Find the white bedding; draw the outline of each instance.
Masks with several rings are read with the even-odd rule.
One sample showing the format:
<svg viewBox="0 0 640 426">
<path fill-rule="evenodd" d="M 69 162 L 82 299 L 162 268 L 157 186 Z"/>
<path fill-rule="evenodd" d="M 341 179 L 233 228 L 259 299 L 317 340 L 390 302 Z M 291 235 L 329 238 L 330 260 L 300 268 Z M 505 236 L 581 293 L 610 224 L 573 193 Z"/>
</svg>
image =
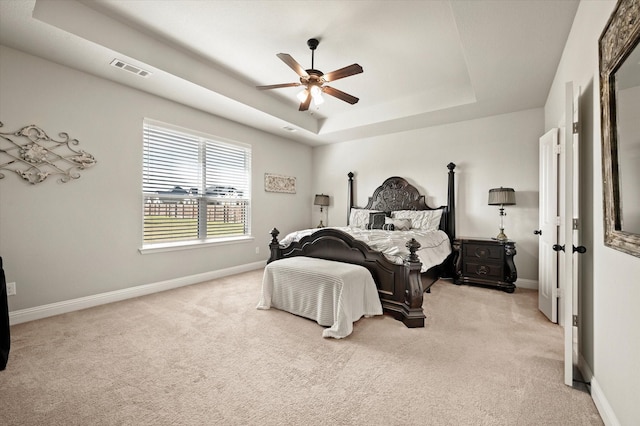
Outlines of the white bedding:
<svg viewBox="0 0 640 426">
<path fill-rule="evenodd" d="M 383 312 L 376 285 L 369 271 L 362 266 L 307 257 L 293 257 L 272 262 L 266 266 L 263 278 L 261 299 L 258 304 L 257 309 L 268 309 L 272 307 L 314 320 L 320 325 L 330 327 L 323 331 L 323 337 L 344 338 L 353 332 L 353 322 L 364 316 L 381 315 Z"/>
<path fill-rule="evenodd" d="M 391 261 L 400 265 L 409 254 L 406 244 L 411 238 L 415 238 L 422 246 L 417 252 L 422 263 L 421 272 L 425 272 L 432 267 L 441 264 L 451 252 L 450 240 L 444 231 L 427 231 L 416 229 L 405 231 L 369 230 L 353 227 L 333 227 L 333 228 L 347 233 L 356 239 L 364 242 L 373 249 L 381 252 Z M 295 241 L 299 241 L 303 237 L 311 234 L 320 229 L 314 228 L 290 233 L 280 241 L 280 247 L 286 247 Z"/>
</svg>

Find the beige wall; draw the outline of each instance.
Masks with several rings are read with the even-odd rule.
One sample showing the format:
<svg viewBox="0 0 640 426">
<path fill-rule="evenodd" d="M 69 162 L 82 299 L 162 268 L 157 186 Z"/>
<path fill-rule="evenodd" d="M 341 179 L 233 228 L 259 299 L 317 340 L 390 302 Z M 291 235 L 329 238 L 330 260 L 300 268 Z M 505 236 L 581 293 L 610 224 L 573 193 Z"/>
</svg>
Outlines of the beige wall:
<svg viewBox="0 0 640 426">
<path fill-rule="evenodd" d="M 615 5 L 615 1 L 581 1 L 545 107 L 545 128 L 557 127 L 563 116 L 565 83 L 572 81 L 575 89 L 581 87 L 582 95 L 580 100 L 581 182 L 581 199 L 583 243 L 589 251 L 582 257 L 579 315 L 581 324 L 579 337 L 581 356 L 581 368 L 591 381 L 593 398 L 606 423 L 612 425 L 635 425 L 640 417 L 640 407 L 637 396 L 640 391 L 640 373 L 637 367 L 640 356 L 640 312 L 637 308 L 640 297 L 640 259 L 606 247 L 603 243 L 603 212 L 598 64 L 598 39 Z"/>
<path fill-rule="evenodd" d="M 520 112 L 455 123 L 315 148 L 313 157 L 314 191 L 330 194 L 329 225 L 346 225 L 347 206 L 346 183 L 349 170 L 356 174 L 356 205 L 365 206 L 367 198 L 389 176 L 401 176 L 407 179 L 426 195 L 428 204 L 432 206 L 444 205 L 447 201 L 447 163 L 456 163 L 456 211 L 458 236 L 493 237 L 498 233 L 499 216 L 497 207 L 487 205 L 489 189 L 502 186 L 515 188 L 517 205 L 506 207 L 505 232 L 517 245 L 516 264 L 520 281 L 529 280 L 528 285 L 537 285 L 538 242 L 532 231 L 538 227 L 538 139 L 543 133 L 543 109 L 533 109 Z"/>
<path fill-rule="evenodd" d="M 28 124 L 36 124 L 53 136 L 63 131 L 80 141 L 80 147 L 95 156 L 98 165 L 81 172 L 80 179 L 62 185 L 51 179 L 36 185 L 29 185 L 10 172 L 0 182 L 0 254 L 3 258 L 8 282 L 17 282 L 17 295 L 9 298 L 9 309 L 13 311 L 229 268 L 265 261 L 268 256 L 269 230 L 274 226 L 290 229 L 309 227 L 311 214 L 311 149 L 306 146 L 259 131 L 5 47 L 0 47 L 0 119 L 5 124 L 1 131 L 15 131 Z M 141 199 L 142 153 L 142 121 L 146 117 L 205 133 L 251 144 L 253 151 L 252 241 L 227 245 L 142 255 L 138 252 L 142 237 Z M 264 172 L 297 177 L 297 194 L 265 193 L 263 186 Z"/>
</svg>

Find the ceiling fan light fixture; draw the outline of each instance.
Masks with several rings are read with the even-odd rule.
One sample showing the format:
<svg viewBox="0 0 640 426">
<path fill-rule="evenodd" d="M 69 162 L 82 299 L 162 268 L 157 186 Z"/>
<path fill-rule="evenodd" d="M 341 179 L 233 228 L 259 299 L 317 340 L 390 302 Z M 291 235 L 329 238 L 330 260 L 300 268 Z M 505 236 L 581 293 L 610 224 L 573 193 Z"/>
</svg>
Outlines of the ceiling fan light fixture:
<svg viewBox="0 0 640 426">
<path fill-rule="evenodd" d="M 304 102 L 306 99 L 308 95 L 309 91 L 305 88 L 296 95 L 297 99 L 301 102 Z"/>
<path fill-rule="evenodd" d="M 321 92 L 321 88 L 316 85 L 312 85 L 310 89 L 311 95 L 314 97 L 319 96 Z"/>
<path fill-rule="evenodd" d="M 310 89 L 309 90 L 310 92 L 315 106 L 318 106 L 325 102 L 324 101 L 323 97 L 321 95 L 322 91 L 320 87 L 316 85 L 312 85 Z"/>
<path fill-rule="evenodd" d="M 312 96 L 313 101 L 315 106 L 318 106 L 325 102 L 324 101 L 323 97 L 319 94 L 315 96 Z"/>
</svg>

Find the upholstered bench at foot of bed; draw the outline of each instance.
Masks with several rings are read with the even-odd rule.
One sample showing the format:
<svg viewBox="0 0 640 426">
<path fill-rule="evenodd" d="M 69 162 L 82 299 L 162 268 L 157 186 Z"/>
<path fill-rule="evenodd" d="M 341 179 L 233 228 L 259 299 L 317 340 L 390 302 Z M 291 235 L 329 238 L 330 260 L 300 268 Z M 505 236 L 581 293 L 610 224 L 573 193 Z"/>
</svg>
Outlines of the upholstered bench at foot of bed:
<svg viewBox="0 0 640 426">
<path fill-rule="evenodd" d="M 323 331 L 323 337 L 344 338 L 353 332 L 353 322 L 364 316 L 381 315 L 383 311 L 375 282 L 367 269 L 358 265 L 315 258 L 298 256 L 274 261 L 267 265 L 264 272 L 261 298 L 257 308 L 262 309 L 276 308 L 300 316 L 311 319 L 323 326 L 330 327 Z"/>
</svg>

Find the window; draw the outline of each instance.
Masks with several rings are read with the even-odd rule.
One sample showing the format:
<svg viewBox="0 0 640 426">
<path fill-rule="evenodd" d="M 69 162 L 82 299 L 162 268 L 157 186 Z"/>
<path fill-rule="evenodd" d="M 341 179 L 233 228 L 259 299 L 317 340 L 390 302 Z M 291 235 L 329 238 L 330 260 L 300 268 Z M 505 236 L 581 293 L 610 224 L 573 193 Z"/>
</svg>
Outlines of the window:
<svg viewBox="0 0 640 426">
<path fill-rule="evenodd" d="M 143 177 L 144 221 L 143 246 L 158 244 L 182 245 L 187 243 L 236 239 L 250 234 L 250 201 L 251 149 L 249 145 L 217 140 L 212 137 L 154 122 L 146 119 L 143 125 Z"/>
</svg>

